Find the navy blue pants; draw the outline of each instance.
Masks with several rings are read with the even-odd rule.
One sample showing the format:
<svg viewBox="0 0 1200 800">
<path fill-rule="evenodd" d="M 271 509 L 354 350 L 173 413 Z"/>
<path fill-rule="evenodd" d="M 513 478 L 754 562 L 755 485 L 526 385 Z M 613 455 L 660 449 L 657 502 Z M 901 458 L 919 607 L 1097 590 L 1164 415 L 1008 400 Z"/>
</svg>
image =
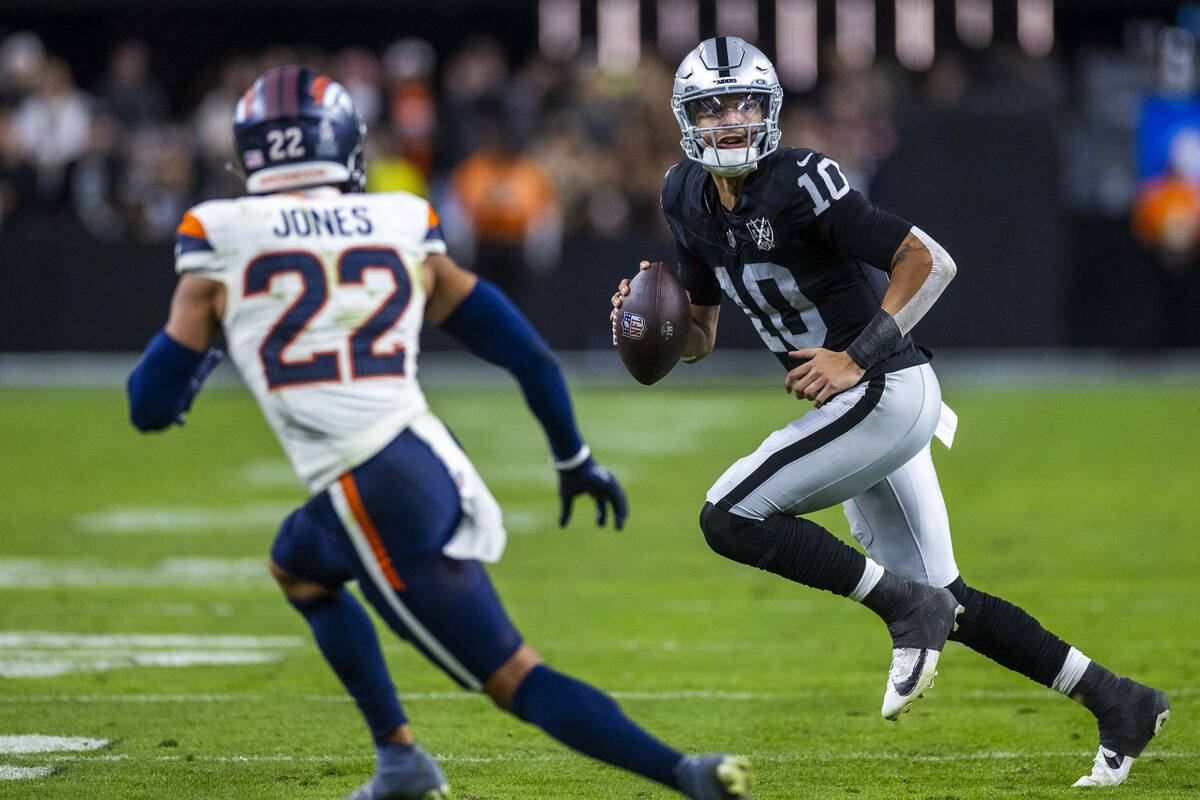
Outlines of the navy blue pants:
<svg viewBox="0 0 1200 800">
<path fill-rule="evenodd" d="M 457 490 L 445 465 L 424 441 L 407 429 L 376 454 L 291 514 L 282 525 L 271 551 L 272 560 L 293 576 L 335 590 L 350 579 L 357 579 L 363 594 L 395 632 L 408 641 L 465 688 L 477 690 L 515 653 L 523 641 L 505 612 L 481 563 L 447 558 L 440 551 L 453 534 L 463 514 Z"/>
</svg>

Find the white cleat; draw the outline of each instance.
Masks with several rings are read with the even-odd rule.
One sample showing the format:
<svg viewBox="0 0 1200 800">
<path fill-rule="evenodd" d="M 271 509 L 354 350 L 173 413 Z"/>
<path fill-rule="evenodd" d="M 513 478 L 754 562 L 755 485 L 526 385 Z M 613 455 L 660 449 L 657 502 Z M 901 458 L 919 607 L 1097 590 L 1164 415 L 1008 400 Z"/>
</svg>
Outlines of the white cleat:
<svg viewBox="0 0 1200 800">
<path fill-rule="evenodd" d="M 957 629 L 957 617 L 965 610 L 948 590 L 920 584 L 910 584 L 910 604 L 903 614 L 887 624 L 893 640 L 892 658 L 881 713 L 884 719 L 894 721 L 932 686 L 940 654 L 950 634 Z"/>
<path fill-rule="evenodd" d="M 1080 778 L 1074 783 L 1072 787 L 1099 787 L 1120 785 L 1126 780 L 1136 757 L 1122 754 L 1101 745 L 1094 760 L 1091 773 Z M 1136 684 L 1148 694 L 1148 702 L 1158 704 L 1152 711 L 1158 711 L 1153 717 L 1153 728 L 1141 746 L 1143 748 L 1150 738 L 1158 733 L 1171 714 L 1165 694 Z M 1141 754 L 1142 749 L 1138 748 L 1136 753 Z"/>
<path fill-rule="evenodd" d="M 901 713 L 906 712 L 914 701 L 923 696 L 925 691 L 933 686 L 934 678 L 937 674 L 936 667 L 940 654 L 938 650 L 923 648 L 895 648 L 889 673 L 881 713 L 884 719 L 895 721 Z"/>
<path fill-rule="evenodd" d="M 1092 772 L 1088 775 L 1082 777 L 1074 783 L 1072 787 L 1092 787 L 1115 786 L 1124 782 L 1128 776 L 1131 767 L 1135 759 L 1129 756 L 1123 756 L 1104 747 L 1100 747 L 1094 761 Z"/>
</svg>

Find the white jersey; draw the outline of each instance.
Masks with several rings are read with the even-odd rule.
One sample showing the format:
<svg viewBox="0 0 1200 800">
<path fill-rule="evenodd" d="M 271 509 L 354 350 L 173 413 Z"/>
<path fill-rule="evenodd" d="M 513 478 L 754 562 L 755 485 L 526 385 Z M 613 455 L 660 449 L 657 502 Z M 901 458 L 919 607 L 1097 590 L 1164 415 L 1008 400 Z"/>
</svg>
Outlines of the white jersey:
<svg viewBox="0 0 1200 800">
<path fill-rule="evenodd" d="M 408 193 L 344 194 L 330 187 L 301 193 L 256 196 L 206 202 L 189 210 L 179 228 L 175 269 L 224 283 L 227 299 L 222 322 L 230 356 L 262 408 L 302 481 L 315 493 L 380 450 L 428 408 L 417 380 L 417 358 L 426 296 L 419 269 L 426 254 L 446 252 L 435 213 L 427 201 Z"/>
</svg>

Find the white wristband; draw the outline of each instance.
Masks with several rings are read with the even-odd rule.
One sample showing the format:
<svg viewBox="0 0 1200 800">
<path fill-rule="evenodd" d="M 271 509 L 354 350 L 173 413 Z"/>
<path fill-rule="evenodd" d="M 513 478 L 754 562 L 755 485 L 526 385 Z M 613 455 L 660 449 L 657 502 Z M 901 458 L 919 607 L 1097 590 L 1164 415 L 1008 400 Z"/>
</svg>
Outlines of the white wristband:
<svg viewBox="0 0 1200 800">
<path fill-rule="evenodd" d="M 591 455 L 590 448 L 584 443 L 575 455 L 562 461 L 553 461 L 554 468 L 559 471 L 568 471 L 582 465 Z"/>
</svg>

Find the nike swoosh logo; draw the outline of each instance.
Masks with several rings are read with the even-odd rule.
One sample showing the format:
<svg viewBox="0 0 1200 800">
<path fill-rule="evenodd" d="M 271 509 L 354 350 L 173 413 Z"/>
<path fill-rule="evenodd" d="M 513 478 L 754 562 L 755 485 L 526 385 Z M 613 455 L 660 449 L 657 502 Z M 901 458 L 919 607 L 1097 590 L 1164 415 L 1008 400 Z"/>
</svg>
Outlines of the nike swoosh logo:
<svg viewBox="0 0 1200 800">
<path fill-rule="evenodd" d="M 802 161 L 797 161 L 797 165 L 802 168 L 806 165 L 813 155 L 810 151 L 810 154 Z"/>
<path fill-rule="evenodd" d="M 901 696 L 905 696 L 912 693 L 921 675 L 928 654 L 928 650 L 922 649 L 913 670 L 907 679 L 902 683 L 898 684 L 894 684 L 896 692 Z"/>
<path fill-rule="evenodd" d="M 1109 767 L 1114 770 L 1120 770 L 1123 763 L 1124 758 L 1122 755 L 1115 753 L 1110 756 L 1106 751 L 1104 754 L 1104 759 Z"/>
</svg>

